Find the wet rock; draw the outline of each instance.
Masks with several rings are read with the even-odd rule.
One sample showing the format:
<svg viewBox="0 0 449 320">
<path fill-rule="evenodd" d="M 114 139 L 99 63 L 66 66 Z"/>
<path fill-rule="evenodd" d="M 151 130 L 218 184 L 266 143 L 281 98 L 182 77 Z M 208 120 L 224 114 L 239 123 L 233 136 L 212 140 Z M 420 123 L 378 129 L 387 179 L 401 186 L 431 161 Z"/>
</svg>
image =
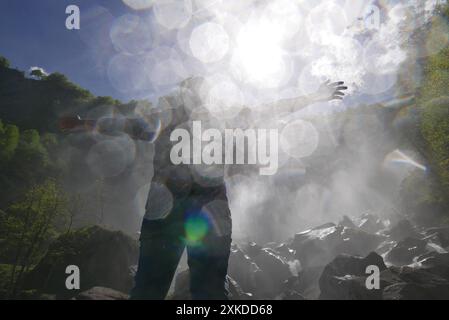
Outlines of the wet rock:
<svg viewBox="0 0 449 320">
<path fill-rule="evenodd" d="M 316 267 L 304 268 L 301 272 L 299 276 L 299 280 L 298 287 L 297 291 L 301 293 L 306 299 L 312 299 L 314 300 L 319 298 L 320 293 L 319 284 L 319 280 L 322 273 L 324 269 L 324 265 L 323 267 Z"/>
<path fill-rule="evenodd" d="M 376 233 L 385 228 L 385 226 L 382 221 L 382 220 L 377 217 L 377 216 L 370 214 L 364 214 L 361 218 L 361 219 L 360 223 L 358 227 L 363 231 L 367 232 L 368 233 Z"/>
<path fill-rule="evenodd" d="M 232 246 L 228 266 L 228 275 L 237 282 L 244 292 L 255 293 L 257 285 L 256 280 L 262 278 L 263 278 L 262 271 L 254 261 L 239 248 L 236 244 Z"/>
<path fill-rule="evenodd" d="M 414 260 L 416 258 L 421 255 L 425 253 L 426 251 L 427 242 L 426 241 L 413 238 L 407 238 L 397 243 L 385 256 L 386 261 L 394 265 L 399 266 L 411 264 Z"/>
<path fill-rule="evenodd" d="M 254 257 L 254 261 L 263 273 L 258 275 L 263 277 L 263 279 L 258 278 L 258 284 L 264 284 L 262 285 L 258 285 L 258 293 L 264 297 L 269 298 L 275 296 L 281 292 L 283 283 L 292 276 L 289 265 L 283 258 L 271 249 L 266 248 L 261 250 L 260 254 Z"/>
<path fill-rule="evenodd" d="M 254 258 L 255 256 L 259 255 L 262 249 L 262 247 L 256 243 L 252 242 L 250 242 L 244 247 L 244 251 L 250 258 Z"/>
<path fill-rule="evenodd" d="M 228 276 L 227 277 L 227 289 L 229 293 L 228 298 L 231 300 L 252 300 L 254 299 L 252 294 L 244 292 L 239 285 L 235 280 Z"/>
<path fill-rule="evenodd" d="M 328 224 L 320 227 L 296 234 L 290 246 L 295 252 L 296 257 L 304 268 L 324 266 L 333 260 L 336 256 L 340 254 L 359 255 L 363 256 L 374 250 L 384 241 L 384 237 L 380 235 L 370 234 L 361 230 Z"/>
<path fill-rule="evenodd" d="M 321 294 L 320 299 L 350 300 L 359 299 L 366 300 L 381 299 L 383 292 L 379 289 L 368 290 L 366 286 L 366 280 L 367 276 L 366 271 L 368 266 L 375 265 L 382 271 L 387 269 L 381 256 L 373 252 L 364 258 L 346 255 L 340 255 L 334 259 L 331 263 L 326 266 L 320 278 L 319 283 Z"/>
<path fill-rule="evenodd" d="M 306 269 L 306 267 L 325 266 L 333 257 L 332 248 L 335 246 L 331 243 L 339 242 L 340 235 L 335 225 L 325 226 L 321 228 L 316 228 L 299 233 L 295 235 L 290 247 L 296 251 L 296 257 Z"/>
<path fill-rule="evenodd" d="M 287 290 L 287 291 L 283 293 L 276 298 L 279 300 L 306 300 L 306 298 L 302 295 L 296 291 L 292 290 Z"/>
<path fill-rule="evenodd" d="M 435 274 L 449 281 L 449 253 L 441 253 L 434 251 L 423 255 L 418 258 L 417 266 L 433 274 Z"/>
<path fill-rule="evenodd" d="M 337 254 L 347 254 L 352 255 L 365 256 L 369 254 L 370 252 L 375 251 L 378 247 L 385 239 L 383 236 L 375 234 L 371 234 L 359 229 L 345 228 L 341 232 L 341 242 L 337 243 L 335 247 Z"/>
<path fill-rule="evenodd" d="M 188 269 L 187 269 L 178 273 L 175 279 L 175 284 L 173 293 L 166 299 L 170 300 L 191 300 L 190 285 L 190 273 Z M 228 298 L 231 300 L 253 300 L 252 294 L 244 292 L 238 283 L 232 278 L 228 274 L 226 281 L 226 288 L 228 292 Z"/>
<path fill-rule="evenodd" d="M 128 300 L 129 296 L 126 294 L 109 288 L 101 287 L 94 287 L 86 291 L 80 293 L 72 299 L 77 300 Z"/>
<path fill-rule="evenodd" d="M 294 260 L 295 258 L 295 250 L 292 249 L 285 243 L 278 245 L 274 250 L 286 259 L 290 260 Z"/>
<path fill-rule="evenodd" d="M 50 294 L 54 294 L 60 299 L 70 298 L 93 287 L 104 287 L 128 293 L 133 285 L 133 278 L 130 266 L 137 264 L 138 254 L 138 242 L 121 232 L 107 230 L 96 226 L 79 230 L 60 236 L 49 248 L 46 254 L 31 272 L 25 277 L 25 288 L 35 289 Z M 80 290 L 67 290 L 65 286 L 66 275 L 65 270 L 68 265 L 78 265 L 81 275 Z"/>
<path fill-rule="evenodd" d="M 389 268 L 382 271 L 381 270 L 380 279 L 380 285 L 382 290 L 387 287 L 395 284 L 403 282 L 403 280 L 399 277 L 400 269 L 394 266 Z"/>
<path fill-rule="evenodd" d="M 398 277 L 403 281 L 386 287 L 383 291 L 383 299 L 388 300 L 445 300 L 449 299 L 449 282 L 445 279 L 426 270 L 422 269 L 406 267 L 401 267 L 398 273 Z"/>
<path fill-rule="evenodd" d="M 356 224 L 355 226 L 354 222 L 347 216 L 345 214 L 341 220 L 338 225 L 341 226 L 351 228 L 356 228 Z"/>
<path fill-rule="evenodd" d="M 404 219 L 402 220 L 401 220 L 390 229 L 384 233 L 388 235 L 389 235 L 391 240 L 398 241 L 404 240 L 406 238 L 419 238 L 420 236 L 416 229 L 416 228 L 409 220 L 405 219 Z"/>
<path fill-rule="evenodd" d="M 426 230 L 426 234 L 429 235 L 433 235 L 437 238 L 440 243 L 441 246 L 447 248 L 445 247 L 449 247 L 449 227 L 442 227 L 440 228 L 431 228 Z"/>
<path fill-rule="evenodd" d="M 275 298 L 278 300 L 306 300 L 306 299 L 303 295 L 299 293 L 299 277 L 293 276 L 284 282 L 283 288 L 283 292 Z"/>
</svg>

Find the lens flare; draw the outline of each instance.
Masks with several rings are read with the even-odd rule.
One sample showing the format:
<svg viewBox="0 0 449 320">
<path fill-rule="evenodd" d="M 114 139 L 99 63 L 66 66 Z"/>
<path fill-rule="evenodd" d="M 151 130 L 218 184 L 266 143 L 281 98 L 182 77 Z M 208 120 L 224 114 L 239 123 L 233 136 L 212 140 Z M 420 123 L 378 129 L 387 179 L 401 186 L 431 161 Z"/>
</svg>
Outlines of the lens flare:
<svg viewBox="0 0 449 320">
<path fill-rule="evenodd" d="M 151 8 L 152 6 L 155 2 L 155 0 L 122 0 L 124 4 L 135 10 L 143 10 Z"/>
<path fill-rule="evenodd" d="M 227 53 L 229 49 L 229 37 L 228 35 L 222 26 L 216 23 L 212 23 L 208 22 L 201 25 L 193 30 L 190 40 L 190 48 L 193 54 L 196 58 L 204 63 L 210 63 L 220 61 Z"/>
<path fill-rule="evenodd" d="M 316 128 L 309 122 L 302 120 L 298 120 L 287 125 L 284 129 L 281 134 L 280 139 L 281 146 L 284 152 L 291 156 L 295 158 L 302 158 L 307 157 L 314 153 L 318 146 L 319 138 L 319 134 Z"/>
<path fill-rule="evenodd" d="M 170 30 L 177 29 L 181 28 L 187 25 L 190 20 L 192 16 L 192 0 L 155 0 L 153 7 L 153 11 L 157 21 L 160 25 Z"/>
<path fill-rule="evenodd" d="M 187 216 L 184 227 L 185 231 L 186 241 L 188 245 L 193 246 L 200 246 L 202 243 L 202 241 L 209 231 L 210 227 L 209 219 L 205 214 L 201 212 L 191 213 Z"/>
</svg>

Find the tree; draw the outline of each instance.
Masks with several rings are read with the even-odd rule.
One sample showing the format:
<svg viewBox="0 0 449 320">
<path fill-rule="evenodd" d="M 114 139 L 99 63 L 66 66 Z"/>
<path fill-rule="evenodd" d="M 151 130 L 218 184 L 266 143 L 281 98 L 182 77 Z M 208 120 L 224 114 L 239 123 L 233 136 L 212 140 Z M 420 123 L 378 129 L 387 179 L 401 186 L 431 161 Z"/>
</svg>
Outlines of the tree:
<svg viewBox="0 0 449 320">
<path fill-rule="evenodd" d="M 40 69 L 38 68 L 33 69 L 30 73 L 30 75 L 42 80 L 42 79 L 46 78 L 46 74 Z"/>
<path fill-rule="evenodd" d="M 0 57 L 0 69 L 4 68 L 8 68 L 10 67 L 10 63 L 5 57 L 1 56 Z"/>
<path fill-rule="evenodd" d="M 50 179 L 45 182 L 30 189 L 26 194 L 23 200 L 12 205 L 7 211 L 7 216 L 5 223 L 5 227 L 7 235 L 5 247 L 12 249 L 15 254 L 12 265 L 12 270 L 10 276 L 10 296 L 14 297 L 21 284 L 24 273 L 28 271 L 31 265 L 36 263 L 40 257 L 41 258 L 45 251 L 46 245 L 50 240 L 56 236 L 58 231 L 62 231 L 67 222 L 67 200 L 66 196 L 56 182 Z"/>
<path fill-rule="evenodd" d="M 4 126 L 0 120 L 0 163 L 4 164 L 6 162 L 10 160 L 14 154 L 19 142 L 19 138 L 20 136 L 18 128 L 16 126 L 8 124 L 9 125 Z"/>
</svg>

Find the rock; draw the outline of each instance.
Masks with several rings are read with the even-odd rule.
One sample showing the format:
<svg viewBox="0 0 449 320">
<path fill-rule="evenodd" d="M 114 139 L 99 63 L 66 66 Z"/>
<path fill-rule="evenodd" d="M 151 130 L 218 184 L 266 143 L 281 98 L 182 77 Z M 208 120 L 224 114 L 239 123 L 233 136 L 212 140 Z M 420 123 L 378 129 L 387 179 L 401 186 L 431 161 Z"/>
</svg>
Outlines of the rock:
<svg viewBox="0 0 449 320">
<path fill-rule="evenodd" d="M 297 291 L 301 293 L 306 299 L 314 299 L 312 300 L 318 299 L 320 295 L 319 282 L 320 277 L 324 269 L 324 265 L 323 267 L 316 267 L 304 268 L 301 272 L 299 276 L 299 280 L 298 287 Z"/>
<path fill-rule="evenodd" d="M 426 230 L 426 234 L 429 235 L 435 235 L 436 237 L 439 241 L 441 246 L 447 248 L 445 247 L 449 247 L 449 227 L 442 227 L 440 228 L 431 228 Z"/>
<path fill-rule="evenodd" d="M 401 267 L 398 273 L 398 277 L 403 281 L 386 287 L 383 291 L 383 299 L 388 300 L 445 300 L 449 299 L 449 283 L 447 280 L 440 277 L 423 269 L 405 267 Z"/>
<path fill-rule="evenodd" d="M 366 256 L 371 252 L 376 250 L 379 246 L 385 239 L 383 236 L 375 234 L 371 234 L 359 229 L 345 228 L 341 231 L 340 237 L 342 241 L 336 244 L 335 243 L 335 248 L 336 254 L 345 254 L 361 256 Z"/>
<path fill-rule="evenodd" d="M 259 255 L 262 249 L 262 247 L 257 244 L 253 242 L 249 242 L 244 248 L 244 252 L 251 258 L 253 258 L 258 255 Z"/>
<path fill-rule="evenodd" d="M 235 280 L 228 276 L 227 277 L 227 289 L 229 293 L 228 296 L 229 300 L 253 300 L 253 294 L 244 292 Z"/>
<path fill-rule="evenodd" d="M 46 254 L 36 266 L 26 277 L 24 281 L 24 287 L 38 290 L 50 294 L 56 294 L 58 299 L 66 299 L 74 296 L 93 287 L 104 287 L 128 293 L 133 285 L 131 266 L 137 264 L 138 254 L 138 242 L 121 232 L 108 230 L 95 226 L 78 230 L 61 236 L 51 244 Z M 67 290 L 65 286 L 66 275 L 65 270 L 68 265 L 75 265 L 79 267 L 80 273 L 80 290 Z"/>
<path fill-rule="evenodd" d="M 257 279 L 263 278 L 262 271 L 253 260 L 240 249 L 237 245 L 233 244 L 230 255 L 228 265 L 228 275 L 237 282 L 244 292 L 254 293 L 258 284 L 256 282 Z"/>
<path fill-rule="evenodd" d="M 345 214 L 341 220 L 338 225 L 341 226 L 351 228 L 356 228 L 356 224 L 355 226 L 354 222 L 347 216 Z"/>
<path fill-rule="evenodd" d="M 306 300 L 306 298 L 304 296 L 297 292 L 293 290 L 289 290 L 285 292 L 284 292 L 276 298 L 278 299 L 276 300 Z"/>
<path fill-rule="evenodd" d="M 421 255 L 425 253 L 426 251 L 427 242 L 426 241 L 413 238 L 406 238 L 395 245 L 385 256 L 386 261 L 394 265 L 399 266 L 411 264 L 414 260 L 416 258 Z"/>
<path fill-rule="evenodd" d="M 281 245 L 276 246 L 274 250 L 284 258 L 288 260 L 295 260 L 295 250 L 291 249 L 286 243 L 279 244 Z"/>
<path fill-rule="evenodd" d="M 364 300 L 381 299 L 383 292 L 379 289 L 368 290 L 365 283 L 367 275 L 366 272 L 368 266 L 375 265 L 382 271 L 387 269 L 381 256 L 373 252 L 364 258 L 346 255 L 340 255 L 334 259 L 331 263 L 326 266 L 320 278 L 319 283 L 321 293 L 319 298 L 325 300 L 329 299 L 338 300 L 350 300 L 359 299 Z"/>
<path fill-rule="evenodd" d="M 94 287 L 86 291 L 80 293 L 73 298 L 73 300 L 128 300 L 129 296 L 128 295 L 118 291 L 109 288 L 101 287 Z"/>
<path fill-rule="evenodd" d="M 389 268 L 382 271 L 381 270 L 380 279 L 380 285 L 382 290 L 387 287 L 392 285 L 395 284 L 403 282 L 403 281 L 399 276 L 400 269 L 394 266 Z"/>
<path fill-rule="evenodd" d="M 375 250 L 383 241 L 384 237 L 380 235 L 370 234 L 361 230 L 328 224 L 320 227 L 296 234 L 290 245 L 295 252 L 296 257 L 304 268 L 324 266 L 333 260 L 337 255 L 341 254 L 358 255 L 363 256 Z"/>
<path fill-rule="evenodd" d="M 292 276 L 289 265 L 283 258 L 271 249 L 266 248 L 261 250 L 260 254 L 254 257 L 254 261 L 262 272 L 256 277 L 257 285 L 256 296 L 267 298 L 273 298 L 279 294 L 282 290 L 283 283 Z"/>
<path fill-rule="evenodd" d="M 449 253 L 440 253 L 433 251 L 435 252 L 430 252 L 419 257 L 418 260 L 417 266 L 429 272 L 439 276 L 449 281 Z"/>
<path fill-rule="evenodd" d="M 299 284 L 299 277 L 293 276 L 284 282 L 283 288 L 283 292 L 275 298 L 278 300 L 306 300 L 306 298 L 298 292 Z"/>
<path fill-rule="evenodd" d="M 296 257 L 301 263 L 304 268 L 320 266 L 326 265 L 333 257 L 333 250 L 334 244 L 332 243 L 340 242 L 340 234 L 338 228 L 334 225 L 322 226 L 322 229 L 316 228 L 296 234 L 290 245 L 290 246 L 296 253 Z"/>
<path fill-rule="evenodd" d="M 257 299 L 265 299 L 274 298 L 282 292 L 282 285 L 292 274 L 290 267 L 286 259 L 273 249 L 267 248 L 261 248 L 256 244 L 252 243 L 246 247 L 246 252 L 250 253 L 251 257 L 243 252 L 237 244 L 232 246 L 229 260 L 228 271 L 228 275 L 237 282 L 243 292 L 250 293 Z"/>
<path fill-rule="evenodd" d="M 406 238 L 418 238 L 420 237 L 416 229 L 409 220 L 405 219 L 404 219 L 402 220 L 401 220 L 390 229 L 385 232 L 385 234 L 389 235 L 391 240 L 398 241 L 404 240 Z"/>
<path fill-rule="evenodd" d="M 175 280 L 174 292 L 171 296 L 166 299 L 170 300 L 191 300 L 190 285 L 190 273 L 188 269 L 179 272 Z M 253 298 L 252 294 L 244 292 L 237 282 L 229 276 L 227 276 L 226 283 L 226 288 L 228 292 L 228 298 L 231 300 L 252 300 Z"/>
<path fill-rule="evenodd" d="M 382 220 L 375 216 L 376 215 L 368 214 L 364 214 L 361 218 L 361 219 L 360 223 L 358 227 L 363 231 L 367 232 L 368 233 L 376 233 L 385 228 L 385 226 L 382 221 Z"/>
</svg>

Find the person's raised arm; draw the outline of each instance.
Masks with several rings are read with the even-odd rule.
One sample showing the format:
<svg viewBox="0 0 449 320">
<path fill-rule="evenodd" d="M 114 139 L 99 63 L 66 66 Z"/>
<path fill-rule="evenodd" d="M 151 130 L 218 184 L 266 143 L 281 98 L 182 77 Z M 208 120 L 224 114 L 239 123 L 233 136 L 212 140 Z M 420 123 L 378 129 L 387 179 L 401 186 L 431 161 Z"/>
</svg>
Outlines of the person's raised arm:
<svg viewBox="0 0 449 320">
<path fill-rule="evenodd" d="M 151 121 L 141 118 L 121 118 L 119 117 L 103 118 L 97 120 L 89 119 L 82 119 L 78 116 L 68 116 L 60 118 L 59 123 L 59 128 L 64 132 L 79 132 L 81 131 L 88 132 L 96 130 L 99 133 L 107 135 L 112 135 L 120 133 L 126 133 L 133 139 L 137 140 L 152 141 L 156 138 L 159 127 L 156 123 L 152 124 Z"/>
<path fill-rule="evenodd" d="M 310 105 L 315 103 L 328 101 L 335 100 L 343 100 L 345 95 L 344 90 L 349 89 L 345 86 L 343 81 L 333 82 L 332 83 L 328 80 L 320 86 L 316 92 L 308 96 L 302 96 L 288 99 L 284 99 L 271 103 L 260 106 L 257 110 L 259 112 L 272 112 L 289 113 L 298 111 Z"/>
</svg>

